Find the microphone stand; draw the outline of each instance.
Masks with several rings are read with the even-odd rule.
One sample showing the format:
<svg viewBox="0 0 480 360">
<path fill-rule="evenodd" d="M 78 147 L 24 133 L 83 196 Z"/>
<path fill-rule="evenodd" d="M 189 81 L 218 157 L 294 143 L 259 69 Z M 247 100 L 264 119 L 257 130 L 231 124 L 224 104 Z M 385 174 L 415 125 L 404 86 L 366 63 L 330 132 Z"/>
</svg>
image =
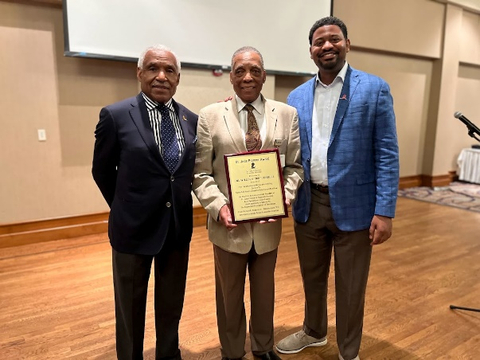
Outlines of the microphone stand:
<svg viewBox="0 0 480 360">
<path fill-rule="evenodd" d="M 479 142 L 480 142 L 480 140 L 477 136 L 476 138 L 475 131 L 476 130 L 466 127 L 469 129 L 468 134 L 471 137 L 475 139 Z"/>
<path fill-rule="evenodd" d="M 475 136 L 475 133 L 480 134 L 477 127 L 473 124 L 472 124 L 468 121 L 469 120 L 465 121 L 461 118 L 461 113 L 458 112 L 454 114 L 455 117 L 460 119 L 463 123 L 464 122 L 467 127 L 468 131 L 468 135 L 473 138 L 480 142 L 479 138 Z M 476 312 L 480 312 L 480 309 L 476 308 L 471 308 L 453 305 L 451 305 L 448 307 L 452 310 L 458 309 L 459 310 L 471 311 Z"/>
<path fill-rule="evenodd" d="M 480 312 L 480 309 L 464 307 L 452 305 L 449 305 L 450 309 L 455 310 L 455 309 L 462 310 L 477 312 Z"/>
<path fill-rule="evenodd" d="M 468 135 L 473 138 L 480 142 L 480 138 L 476 137 L 475 134 L 480 135 L 480 128 L 479 128 L 464 116 L 461 112 L 458 111 L 454 113 L 454 117 L 460 120 L 467 127 L 468 131 Z"/>
</svg>

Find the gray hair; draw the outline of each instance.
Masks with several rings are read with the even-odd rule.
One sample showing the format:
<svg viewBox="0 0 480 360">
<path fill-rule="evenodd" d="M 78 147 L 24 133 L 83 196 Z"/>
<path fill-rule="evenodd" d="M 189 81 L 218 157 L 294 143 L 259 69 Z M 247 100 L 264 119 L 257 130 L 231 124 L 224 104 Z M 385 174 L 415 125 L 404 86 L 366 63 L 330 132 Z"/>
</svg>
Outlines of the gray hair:
<svg viewBox="0 0 480 360">
<path fill-rule="evenodd" d="M 262 54 L 255 48 L 251 46 L 243 46 L 234 52 L 231 59 L 231 67 L 233 70 L 234 63 L 234 59 L 237 55 L 248 52 L 253 52 L 259 55 L 261 62 L 262 69 L 264 69 L 264 62 Z"/>
<path fill-rule="evenodd" d="M 147 48 L 141 53 L 138 59 L 137 66 L 138 68 L 142 68 L 144 64 L 144 59 L 146 55 L 149 51 L 161 51 L 170 52 L 174 57 L 176 61 L 176 64 L 178 72 L 180 73 L 181 68 L 181 64 L 178 58 L 174 52 L 169 48 L 163 45 L 155 45 Z"/>
</svg>

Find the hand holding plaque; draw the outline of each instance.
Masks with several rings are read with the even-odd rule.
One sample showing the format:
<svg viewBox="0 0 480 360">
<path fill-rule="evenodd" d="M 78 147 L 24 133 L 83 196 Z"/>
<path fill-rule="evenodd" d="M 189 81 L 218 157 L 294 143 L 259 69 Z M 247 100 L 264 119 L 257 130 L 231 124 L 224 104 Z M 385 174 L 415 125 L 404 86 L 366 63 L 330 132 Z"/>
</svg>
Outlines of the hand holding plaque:
<svg viewBox="0 0 480 360">
<path fill-rule="evenodd" d="M 231 212 L 234 223 L 239 223 L 253 221 L 266 221 L 273 219 L 287 217 L 287 206 L 285 202 L 285 196 L 281 163 L 278 149 L 264 150 L 229 155 L 225 155 L 225 167 L 227 178 Z"/>
</svg>

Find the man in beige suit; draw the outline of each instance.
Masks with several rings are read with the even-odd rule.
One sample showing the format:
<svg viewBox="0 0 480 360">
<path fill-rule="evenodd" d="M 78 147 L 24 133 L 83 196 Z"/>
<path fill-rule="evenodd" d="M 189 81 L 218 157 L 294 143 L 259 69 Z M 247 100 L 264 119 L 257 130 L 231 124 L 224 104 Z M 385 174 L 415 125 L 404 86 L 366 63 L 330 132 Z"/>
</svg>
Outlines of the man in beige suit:
<svg viewBox="0 0 480 360">
<path fill-rule="evenodd" d="M 301 164 L 297 111 L 284 103 L 266 99 L 260 94 L 266 78 L 262 55 L 253 47 L 242 47 L 233 54 L 230 79 L 236 95 L 229 101 L 210 105 L 200 111 L 197 133 L 197 147 L 194 174 L 193 189 L 201 204 L 208 212 L 208 229 L 214 252 L 216 289 L 217 321 L 221 347 L 222 359 L 240 359 L 245 355 L 246 321 L 244 302 L 245 273 L 248 267 L 250 281 L 251 315 L 249 325 L 251 348 L 255 358 L 267 360 L 281 358 L 273 351 L 274 335 L 273 321 L 274 303 L 274 272 L 282 225 L 280 220 L 273 220 L 234 224 L 230 213 L 228 191 L 223 155 L 245 152 L 250 149 L 250 123 L 252 112 L 255 116 L 257 135 L 253 150 L 278 148 L 282 162 L 286 202 L 289 206 L 295 198 L 297 189 L 302 184 L 303 172 Z"/>
</svg>

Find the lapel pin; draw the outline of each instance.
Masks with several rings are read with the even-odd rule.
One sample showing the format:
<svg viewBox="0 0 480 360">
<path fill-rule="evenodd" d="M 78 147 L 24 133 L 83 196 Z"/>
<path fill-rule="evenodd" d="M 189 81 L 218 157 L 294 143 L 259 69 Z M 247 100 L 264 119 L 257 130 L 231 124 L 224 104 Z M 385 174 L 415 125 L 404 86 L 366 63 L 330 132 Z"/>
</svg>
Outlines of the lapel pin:
<svg viewBox="0 0 480 360">
<path fill-rule="evenodd" d="M 347 100 L 347 97 L 345 93 L 340 99 L 341 100 Z"/>
<path fill-rule="evenodd" d="M 185 115 L 182 116 L 183 121 L 187 121 L 187 117 L 186 119 Z"/>
</svg>

